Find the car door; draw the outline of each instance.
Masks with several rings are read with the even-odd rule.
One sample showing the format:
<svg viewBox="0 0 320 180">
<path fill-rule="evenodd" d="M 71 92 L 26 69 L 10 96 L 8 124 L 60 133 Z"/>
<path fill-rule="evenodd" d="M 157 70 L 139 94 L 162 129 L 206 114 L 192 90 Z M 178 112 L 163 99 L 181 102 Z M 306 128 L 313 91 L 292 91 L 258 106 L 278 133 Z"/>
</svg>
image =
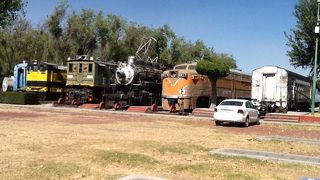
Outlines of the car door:
<svg viewBox="0 0 320 180">
<path fill-rule="evenodd" d="M 253 117 L 254 115 L 252 110 L 252 106 L 251 108 L 249 101 L 246 101 L 245 104 L 246 110 L 249 117 L 249 122 L 254 121 L 251 119 L 255 118 Z"/>
<path fill-rule="evenodd" d="M 259 115 L 259 113 L 255 106 L 251 103 L 253 102 L 248 101 L 249 105 L 251 106 L 252 114 L 252 121 L 256 121 Z"/>
</svg>

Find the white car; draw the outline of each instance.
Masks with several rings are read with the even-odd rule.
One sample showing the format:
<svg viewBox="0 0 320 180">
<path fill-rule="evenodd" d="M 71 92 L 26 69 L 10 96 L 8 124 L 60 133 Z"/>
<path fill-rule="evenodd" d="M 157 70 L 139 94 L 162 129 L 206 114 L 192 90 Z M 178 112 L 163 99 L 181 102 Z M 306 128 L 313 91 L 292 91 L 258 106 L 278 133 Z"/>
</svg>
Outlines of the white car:
<svg viewBox="0 0 320 180">
<path fill-rule="evenodd" d="M 237 99 L 226 99 L 228 100 L 223 100 L 214 110 L 214 115 L 215 125 L 219 125 L 223 122 L 232 122 L 243 123 L 244 126 L 248 128 L 249 124 L 254 122 L 258 124 L 259 124 L 259 112 L 255 107 L 249 100 Z"/>
</svg>

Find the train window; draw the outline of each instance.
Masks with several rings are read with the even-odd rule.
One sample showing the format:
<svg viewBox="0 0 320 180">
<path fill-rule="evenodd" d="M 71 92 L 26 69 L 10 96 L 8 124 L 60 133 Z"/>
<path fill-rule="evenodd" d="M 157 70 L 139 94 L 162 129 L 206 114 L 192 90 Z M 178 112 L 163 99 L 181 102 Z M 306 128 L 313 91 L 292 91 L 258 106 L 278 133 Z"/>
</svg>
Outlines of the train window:
<svg viewBox="0 0 320 180">
<path fill-rule="evenodd" d="M 180 65 L 182 66 L 177 66 L 173 69 L 177 69 L 184 70 L 188 67 L 185 65 Z"/>
<path fill-rule="evenodd" d="M 33 71 L 38 71 L 38 66 L 37 65 L 33 65 L 32 68 Z"/>
<path fill-rule="evenodd" d="M 79 73 L 82 73 L 82 65 L 83 64 L 79 63 Z"/>
<path fill-rule="evenodd" d="M 41 63 L 39 70 L 41 71 L 45 71 L 47 67 L 45 66 L 47 65 L 42 65 Z"/>
<path fill-rule="evenodd" d="M 69 63 L 68 67 L 68 71 L 71 72 L 73 72 L 73 64 L 71 63 Z"/>
<path fill-rule="evenodd" d="M 93 64 L 89 64 L 89 68 L 88 72 L 91 73 L 92 73 L 92 70 Z"/>
<path fill-rule="evenodd" d="M 88 72 L 88 64 L 83 64 L 82 71 L 84 72 Z"/>
<path fill-rule="evenodd" d="M 195 70 L 196 66 L 194 65 L 189 65 L 188 69 L 191 70 Z"/>
</svg>

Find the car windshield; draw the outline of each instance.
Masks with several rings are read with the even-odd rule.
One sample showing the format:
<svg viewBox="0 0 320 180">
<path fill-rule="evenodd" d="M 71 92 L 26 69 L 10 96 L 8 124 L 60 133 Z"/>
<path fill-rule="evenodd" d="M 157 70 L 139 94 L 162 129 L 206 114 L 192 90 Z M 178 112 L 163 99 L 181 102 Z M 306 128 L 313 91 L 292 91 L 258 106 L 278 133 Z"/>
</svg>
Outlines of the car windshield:
<svg viewBox="0 0 320 180">
<path fill-rule="evenodd" d="M 226 105 L 231 106 L 242 106 L 243 102 L 237 101 L 223 101 L 223 103 L 222 101 L 220 105 L 223 105 L 228 106 Z"/>
</svg>

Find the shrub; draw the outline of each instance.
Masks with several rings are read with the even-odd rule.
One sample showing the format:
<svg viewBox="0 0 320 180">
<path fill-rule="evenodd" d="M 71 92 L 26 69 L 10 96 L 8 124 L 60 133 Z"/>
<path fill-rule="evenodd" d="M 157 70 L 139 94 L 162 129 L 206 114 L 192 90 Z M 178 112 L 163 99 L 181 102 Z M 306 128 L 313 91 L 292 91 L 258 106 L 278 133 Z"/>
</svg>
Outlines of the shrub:
<svg viewBox="0 0 320 180">
<path fill-rule="evenodd" d="M 0 92 L 0 103 L 15 104 L 39 104 L 38 97 L 37 93 L 31 92 Z"/>
</svg>

